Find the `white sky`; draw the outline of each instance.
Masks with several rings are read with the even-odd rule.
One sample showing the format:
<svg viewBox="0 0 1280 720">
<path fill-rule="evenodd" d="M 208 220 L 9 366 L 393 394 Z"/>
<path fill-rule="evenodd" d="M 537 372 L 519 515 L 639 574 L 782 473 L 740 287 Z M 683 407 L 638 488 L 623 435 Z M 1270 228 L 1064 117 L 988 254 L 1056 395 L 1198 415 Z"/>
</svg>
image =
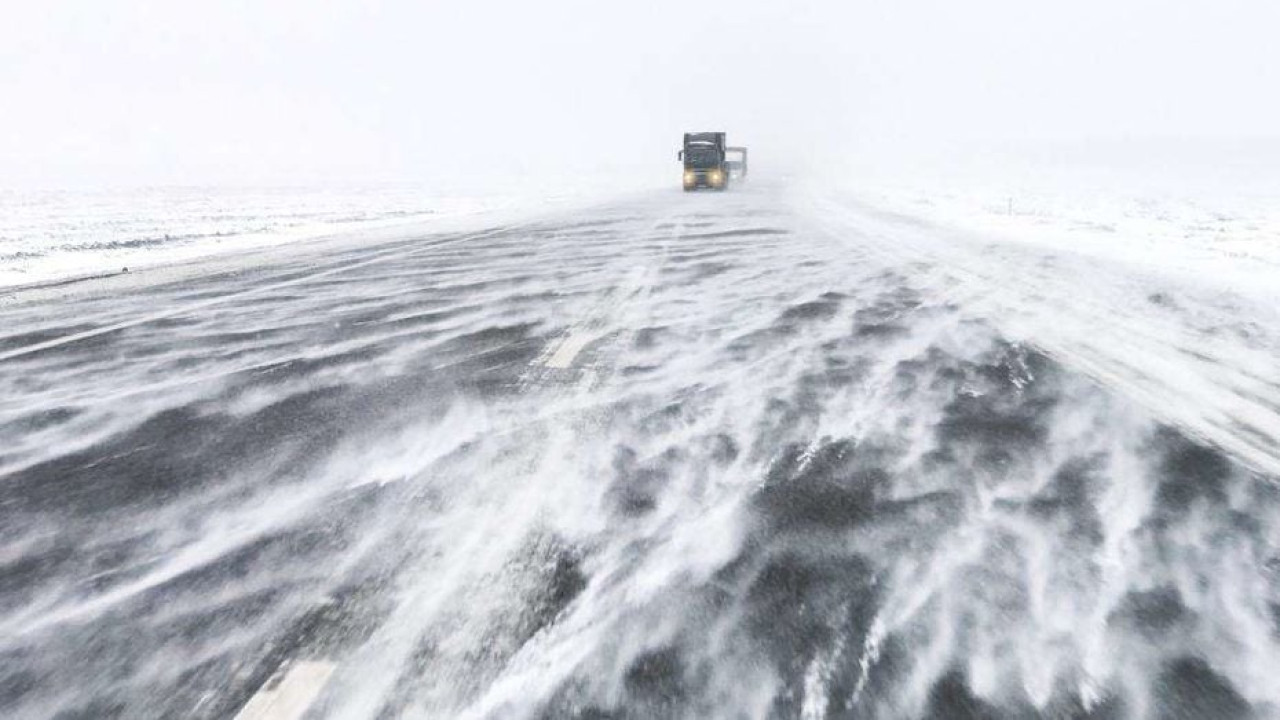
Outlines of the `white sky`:
<svg viewBox="0 0 1280 720">
<path fill-rule="evenodd" d="M 0 16 L 0 184 L 359 181 L 496 175 L 517 176 L 641 168 L 670 168 L 682 130 L 724 129 L 764 157 L 838 156 L 887 158 L 1009 142 L 1030 143 L 1185 137 L 1239 139 L 1280 136 L 1280 4 L 1271 0 L 891 0 L 810 3 L 710 0 L 613 3 L 602 0 L 219 0 L 7 0 Z"/>
</svg>

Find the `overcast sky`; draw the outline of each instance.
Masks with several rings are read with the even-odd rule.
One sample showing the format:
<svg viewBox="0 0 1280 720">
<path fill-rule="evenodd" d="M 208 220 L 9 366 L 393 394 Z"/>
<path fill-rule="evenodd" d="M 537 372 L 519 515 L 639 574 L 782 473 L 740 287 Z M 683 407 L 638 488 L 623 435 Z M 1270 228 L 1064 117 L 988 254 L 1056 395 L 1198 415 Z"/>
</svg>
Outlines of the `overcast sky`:
<svg viewBox="0 0 1280 720">
<path fill-rule="evenodd" d="M 1280 4 L 1271 0 L 895 0 L 807 3 L 713 0 L 618 3 L 599 0 L 422 0 L 14 1 L 6 3 L 0 33 L 0 184 L 361 181 L 667 168 L 683 130 L 723 129 L 764 156 L 894 158 L 998 143 L 1090 142 L 1134 138 L 1255 138 L 1280 134 Z"/>
</svg>

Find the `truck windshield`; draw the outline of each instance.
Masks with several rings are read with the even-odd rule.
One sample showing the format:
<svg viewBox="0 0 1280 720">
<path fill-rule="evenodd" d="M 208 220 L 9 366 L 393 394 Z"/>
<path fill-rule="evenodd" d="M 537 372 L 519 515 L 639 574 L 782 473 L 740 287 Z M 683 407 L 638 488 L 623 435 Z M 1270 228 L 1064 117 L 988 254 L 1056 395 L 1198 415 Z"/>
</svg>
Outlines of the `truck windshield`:
<svg viewBox="0 0 1280 720">
<path fill-rule="evenodd" d="M 702 169 L 711 168 L 717 166 L 720 161 L 720 156 L 716 149 L 712 147 L 690 147 L 685 154 L 686 165 L 691 168 Z"/>
</svg>

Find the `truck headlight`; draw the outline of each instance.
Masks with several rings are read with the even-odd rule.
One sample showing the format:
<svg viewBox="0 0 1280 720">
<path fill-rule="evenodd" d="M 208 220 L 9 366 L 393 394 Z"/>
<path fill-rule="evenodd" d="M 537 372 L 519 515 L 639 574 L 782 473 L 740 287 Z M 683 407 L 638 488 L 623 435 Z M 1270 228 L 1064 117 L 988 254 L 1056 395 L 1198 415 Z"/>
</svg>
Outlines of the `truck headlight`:
<svg viewBox="0 0 1280 720">
<path fill-rule="evenodd" d="M 709 182 L 714 185 L 718 185 L 722 183 L 723 177 L 721 171 L 714 171 L 709 174 Z"/>
<path fill-rule="evenodd" d="M 696 181 L 696 174 L 691 171 L 686 171 L 683 176 L 683 180 L 684 184 L 689 185 L 693 185 Z"/>
</svg>

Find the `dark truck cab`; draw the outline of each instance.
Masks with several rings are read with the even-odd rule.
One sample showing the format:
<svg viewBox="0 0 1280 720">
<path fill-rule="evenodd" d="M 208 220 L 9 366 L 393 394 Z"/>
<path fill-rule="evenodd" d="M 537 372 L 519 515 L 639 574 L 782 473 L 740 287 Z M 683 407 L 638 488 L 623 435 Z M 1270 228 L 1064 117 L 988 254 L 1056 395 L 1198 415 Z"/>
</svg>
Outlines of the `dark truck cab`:
<svg viewBox="0 0 1280 720">
<path fill-rule="evenodd" d="M 701 188 L 708 188 L 716 190 L 724 190 L 728 187 L 730 179 L 730 169 L 726 160 L 726 133 L 722 132 L 684 133 L 683 149 L 678 153 L 677 159 L 683 161 L 683 187 L 686 192 Z"/>
</svg>

